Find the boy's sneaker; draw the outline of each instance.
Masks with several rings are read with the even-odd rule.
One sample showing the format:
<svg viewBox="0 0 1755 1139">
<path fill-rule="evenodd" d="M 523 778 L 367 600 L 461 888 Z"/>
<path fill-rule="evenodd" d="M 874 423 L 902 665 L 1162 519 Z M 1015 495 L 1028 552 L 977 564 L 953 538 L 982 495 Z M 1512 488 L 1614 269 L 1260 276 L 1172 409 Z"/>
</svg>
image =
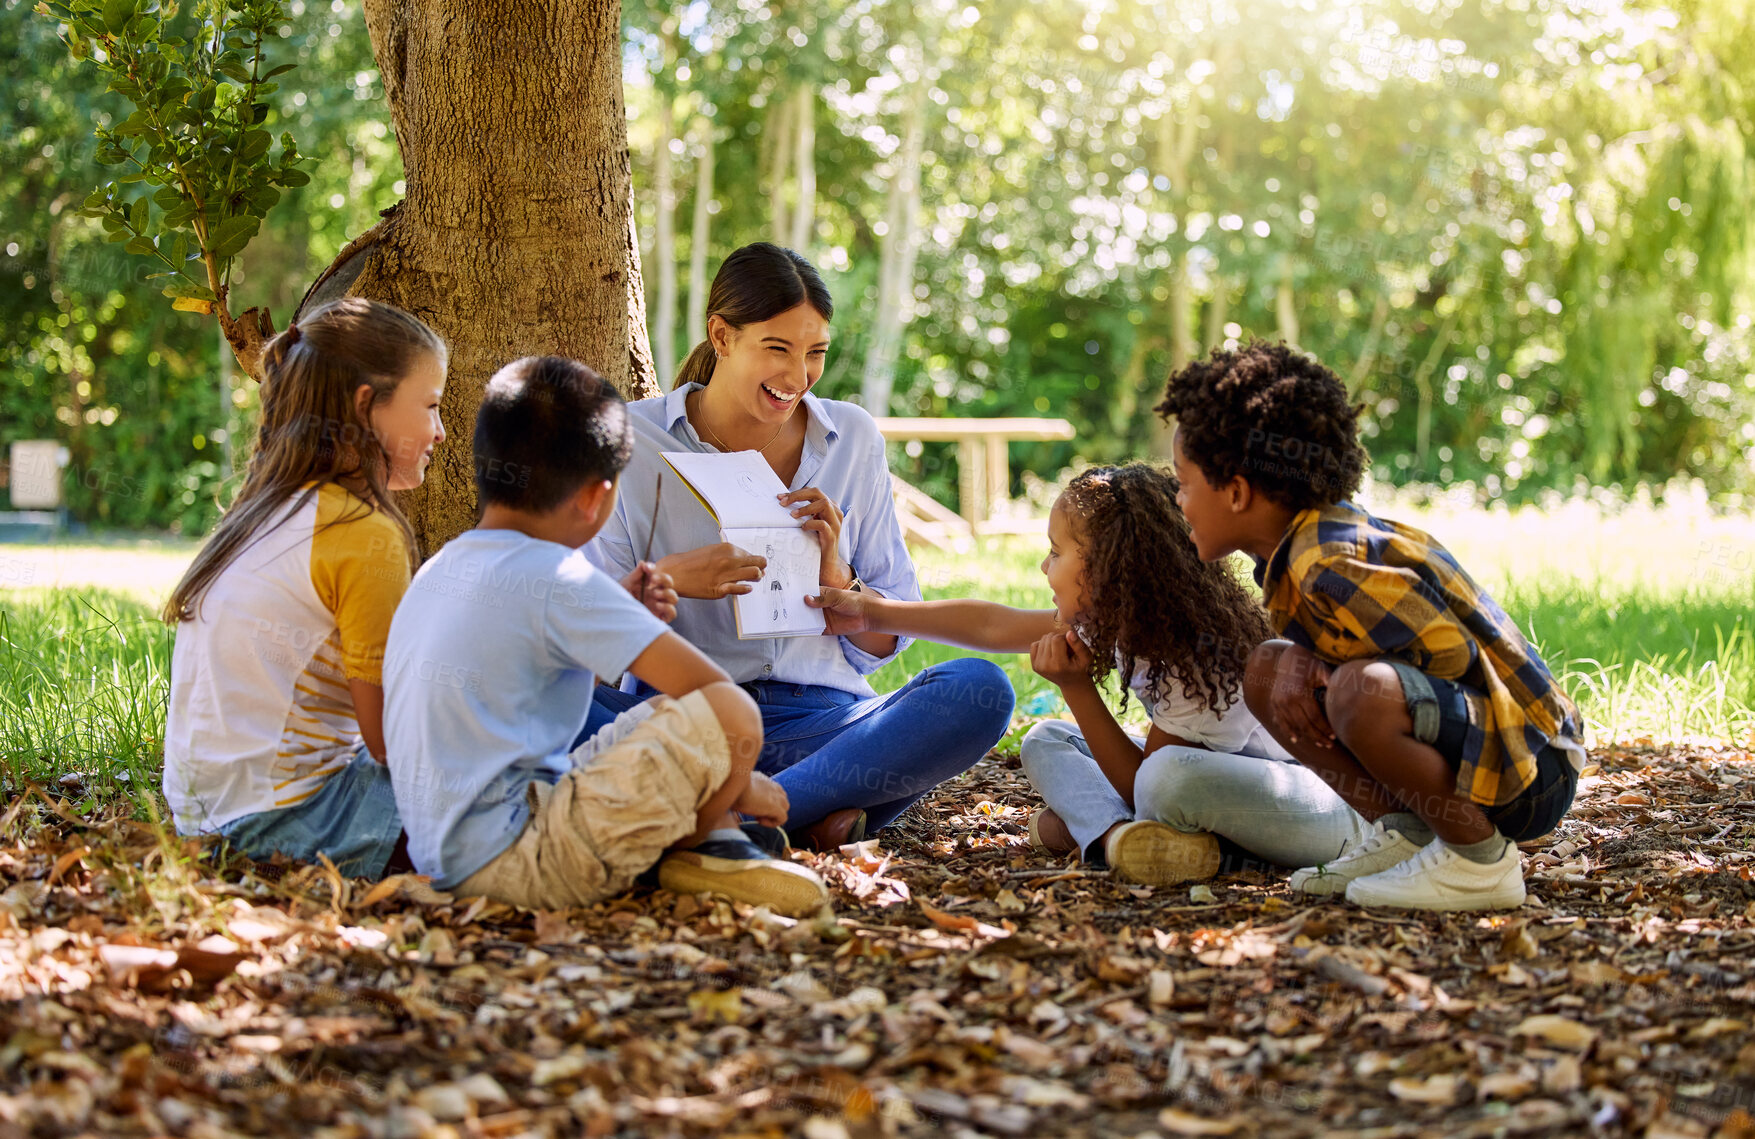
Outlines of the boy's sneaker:
<svg viewBox="0 0 1755 1139">
<path fill-rule="evenodd" d="M 1136 820 L 1124 824 L 1112 831 L 1104 844 L 1105 857 L 1115 877 L 1146 885 L 1165 886 L 1187 881 L 1208 879 L 1217 873 L 1222 858 L 1218 841 L 1210 832 L 1187 833 L 1154 820 Z"/>
<path fill-rule="evenodd" d="M 774 912 L 790 916 L 811 916 L 829 902 L 828 891 L 816 874 L 802 865 L 777 859 L 747 839 L 711 839 L 692 848 L 668 854 L 658 865 L 658 885 L 679 895 L 711 891 L 751 905 L 766 905 Z"/>
<path fill-rule="evenodd" d="M 791 848 L 788 836 L 783 828 L 769 826 L 753 821 L 747 821 L 740 824 L 740 828 L 751 843 L 773 856 L 784 858 Z"/>
<path fill-rule="evenodd" d="M 1443 911 L 1469 911 L 1517 908 L 1523 904 L 1526 894 L 1521 868 L 1521 855 L 1515 843 L 1507 841 L 1500 857 L 1490 865 L 1475 862 L 1457 853 L 1441 840 L 1436 838 L 1413 857 L 1383 872 L 1356 879 L 1345 889 L 1348 900 L 1363 906 Z"/>
<path fill-rule="evenodd" d="M 1345 847 L 1334 861 L 1296 870 L 1290 877 L 1289 884 L 1293 891 L 1309 896 L 1329 896 L 1345 894 L 1354 880 L 1383 872 L 1413 857 L 1422 849 L 1397 831 L 1377 821 L 1363 840 Z"/>
</svg>

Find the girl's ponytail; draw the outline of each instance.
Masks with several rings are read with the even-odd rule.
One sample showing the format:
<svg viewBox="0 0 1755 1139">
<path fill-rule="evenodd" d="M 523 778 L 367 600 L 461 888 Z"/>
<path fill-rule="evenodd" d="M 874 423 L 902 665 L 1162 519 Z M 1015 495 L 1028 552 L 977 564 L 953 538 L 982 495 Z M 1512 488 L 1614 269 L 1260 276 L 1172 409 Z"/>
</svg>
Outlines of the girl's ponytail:
<svg viewBox="0 0 1755 1139">
<path fill-rule="evenodd" d="M 678 370 L 671 389 L 684 388 L 693 383 L 708 384 L 712 377 L 718 357 L 710 339 L 703 339 L 692 351 Z"/>
</svg>

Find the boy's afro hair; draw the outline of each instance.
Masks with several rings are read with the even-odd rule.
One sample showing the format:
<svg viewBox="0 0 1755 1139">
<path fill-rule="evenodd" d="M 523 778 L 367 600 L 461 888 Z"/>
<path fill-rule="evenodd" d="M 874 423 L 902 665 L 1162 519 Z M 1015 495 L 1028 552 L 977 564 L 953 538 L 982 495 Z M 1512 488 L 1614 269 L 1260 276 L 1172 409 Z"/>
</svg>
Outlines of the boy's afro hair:
<svg viewBox="0 0 1755 1139">
<path fill-rule="evenodd" d="M 1329 368 L 1283 343 L 1256 340 L 1235 352 L 1219 349 L 1171 374 L 1163 401 L 1155 409 L 1164 419 L 1175 419 L 1184 456 L 1198 467 L 1210 485 L 1221 486 L 1240 475 L 1272 502 L 1295 511 L 1342 502 L 1356 493 L 1370 458 L 1356 436 L 1359 408 L 1351 403 L 1343 383 Z"/>
</svg>

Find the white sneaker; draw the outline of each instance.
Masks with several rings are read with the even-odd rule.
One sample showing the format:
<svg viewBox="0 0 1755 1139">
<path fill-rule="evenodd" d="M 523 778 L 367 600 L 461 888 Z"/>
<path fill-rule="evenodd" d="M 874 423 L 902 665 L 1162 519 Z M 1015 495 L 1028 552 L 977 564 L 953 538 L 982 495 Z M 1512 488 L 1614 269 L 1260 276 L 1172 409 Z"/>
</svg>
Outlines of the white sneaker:
<svg viewBox="0 0 1755 1139">
<path fill-rule="evenodd" d="M 1466 858 L 1436 838 L 1412 858 L 1382 872 L 1354 880 L 1346 889 L 1347 900 L 1363 906 L 1443 911 L 1467 911 L 1518 908 L 1527 896 L 1521 870 L 1521 856 L 1516 844 L 1507 841 L 1501 856 L 1492 864 L 1481 864 Z"/>
<path fill-rule="evenodd" d="M 1291 890 L 1309 896 L 1330 896 L 1344 894 L 1354 880 L 1382 872 L 1413 857 L 1422 849 L 1395 829 L 1388 828 L 1379 820 L 1361 840 L 1348 844 L 1334 861 L 1294 871 L 1289 880 Z"/>
</svg>

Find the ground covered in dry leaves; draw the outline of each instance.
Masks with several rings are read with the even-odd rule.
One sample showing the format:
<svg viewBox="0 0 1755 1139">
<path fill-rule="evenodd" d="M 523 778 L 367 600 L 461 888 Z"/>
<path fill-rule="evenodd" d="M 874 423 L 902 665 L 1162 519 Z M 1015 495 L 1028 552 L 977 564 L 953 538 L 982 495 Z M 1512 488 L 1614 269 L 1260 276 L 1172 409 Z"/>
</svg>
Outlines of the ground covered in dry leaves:
<svg viewBox="0 0 1755 1139">
<path fill-rule="evenodd" d="M 586 911 L 535 914 L 439 894 L 414 877 L 373 885 L 312 868 L 229 866 L 138 823 L 76 817 L 60 797 L 30 789 L 0 812 L 0 1135 L 301 1135 L 406 1139 L 427 1136 L 797 1134 L 816 1139 L 900 1135 L 1544 1135 L 1751 1136 L 1755 1127 L 1755 756 L 1724 748 L 1611 749 L 1558 833 L 1528 848 L 1531 901 L 1515 915 L 1412 916 L 1298 902 L 1277 875 L 1246 869 L 1196 889 L 1141 889 L 1030 856 L 1022 830 L 1033 798 L 1014 761 L 992 756 L 873 842 L 814 860 L 836 891 L 836 917 L 797 923 L 707 899 L 644 891 Z"/>
</svg>

